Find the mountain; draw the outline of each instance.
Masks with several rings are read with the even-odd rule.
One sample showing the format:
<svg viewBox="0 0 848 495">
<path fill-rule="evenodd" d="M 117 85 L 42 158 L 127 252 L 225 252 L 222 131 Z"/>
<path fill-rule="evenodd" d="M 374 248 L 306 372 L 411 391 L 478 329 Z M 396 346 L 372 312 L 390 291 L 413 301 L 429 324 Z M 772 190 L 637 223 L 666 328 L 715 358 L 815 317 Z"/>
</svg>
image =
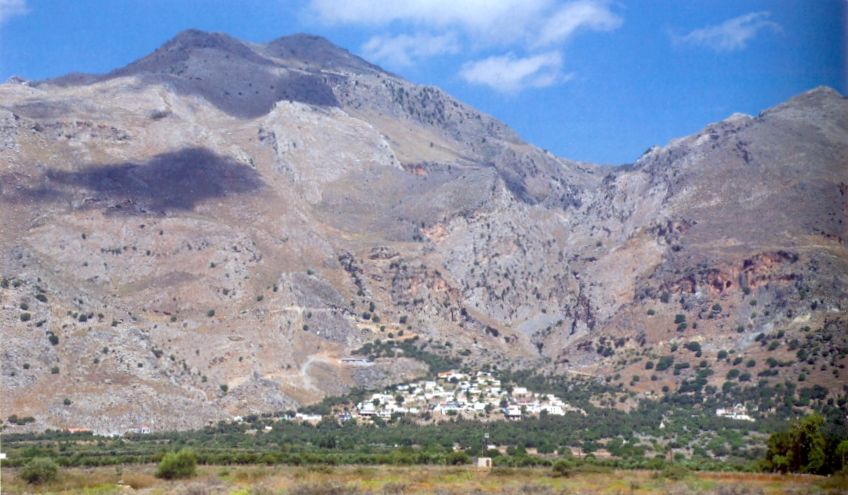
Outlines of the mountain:
<svg viewBox="0 0 848 495">
<path fill-rule="evenodd" d="M 0 86 L 0 242 L 3 416 L 34 417 L 35 422 L 16 430 L 79 427 L 115 434 L 144 426 L 155 429 L 190 428 L 233 416 L 289 409 L 357 388 L 376 388 L 426 375 L 428 356 L 444 356 L 469 366 L 526 369 L 542 374 L 584 376 L 621 387 L 622 401 L 609 407 L 630 407 L 635 400 L 673 393 L 735 398 L 761 381 L 825 386 L 829 398 L 839 397 L 847 355 L 845 302 L 848 298 L 848 100 L 829 88 L 815 88 L 755 117 L 736 114 L 697 133 L 651 149 L 629 166 L 607 167 L 561 159 L 524 142 L 509 127 L 431 87 L 412 84 L 318 37 L 294 34 L 260 46 L 220 34 L 186 30 L 144 58 L 104 75 L 74 75 L 40 82 L 10 81 Z M 369 360 L 355 351 L 378 342 L 413 345 L 417 353 L 394 352 Z M 662 356 L 673 356 L 677 369 L 651 369 Z"/>
</svg>

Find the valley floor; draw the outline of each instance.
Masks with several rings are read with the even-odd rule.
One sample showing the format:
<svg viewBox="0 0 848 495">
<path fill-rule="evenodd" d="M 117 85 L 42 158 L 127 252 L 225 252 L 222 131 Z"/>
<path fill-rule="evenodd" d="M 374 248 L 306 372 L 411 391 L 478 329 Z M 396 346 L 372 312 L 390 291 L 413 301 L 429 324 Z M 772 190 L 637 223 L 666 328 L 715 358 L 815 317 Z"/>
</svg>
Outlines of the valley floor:
<svg viewBox="0 0 848 495">
<path fill-rule="evenodd" d="M 848 481 L 844 478 L 826 478 L 818 476 L 711 472 L 664 474 L 649 471 L 595 470 L 578 471 L 566 476 L 554 476 L 550 469 L 530 468 L 495 468 L 489 471 L 466 467 L 436 467 L 432 466 L 396 467 L 385 466 L 303 467 L 281 466 L 270 467 L 200 466 L 196 477 L 182 481 L 167 481 L 154 478 L 155 465 L 132 465 L 123 467 L 77 468 L 63 470 L 58 481 L 46 486 L 34 487 L 19 480 L 16 469 L 2 469 L 2 494 L 44 493 L 85 494 L 107 494 L 122 493 L 209 495 L 228 494 L 251 495 L 290 494 L 297 495 L 418 494 L 530 494 L 543 495 L 566 494 L 662 494 L 769 495 L 806 493 L 821 494 L 848 493 Z"/>
</svg>

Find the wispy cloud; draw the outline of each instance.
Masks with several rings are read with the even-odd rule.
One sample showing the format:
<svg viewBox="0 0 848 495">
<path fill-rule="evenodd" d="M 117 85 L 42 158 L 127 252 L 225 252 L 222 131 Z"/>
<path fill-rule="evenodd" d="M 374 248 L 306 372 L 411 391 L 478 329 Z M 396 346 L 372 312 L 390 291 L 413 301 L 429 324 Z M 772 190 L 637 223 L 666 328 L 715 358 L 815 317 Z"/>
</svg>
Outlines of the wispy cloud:
<svg viewBox="0 0 848 495">
<path fill-rule="evenodd" d="M 505 93 L 514 93 L 529 87 L 536 88 L 548 87 L 567 78 L 561 74 L 562 57 L 559 52 L 554 51 L 525 57 L 517 57 L 512 54 L 500 56 L 494 56 L 464 64 L 459 75 L 470 84 L 483 85 Z"/>
<path fill-rule="evenodd" d="M 780 31 L 780 25 L 770 20 L 770 13 L 766 11 L 754 12 L 730 19 L 720 24 L 694 30 L 682 36 L 671 35 L 675 41 L 680 43 L 704 46 L 717 51 L 733 51 L 743 49 L 747 46 L 748 42 L 764 31 Z"/>
<path fill-rule="evenodd" d="M 538 18 L 551 4 L 551 0 L 408 0 L 391 2 L 370 0 L 311 0 L 309 10 L 321 20 L 333 24 L 355 24 L 379 26 L 395 22 L 401 22 L 420 27 L 435 28 L 459 28 L 478 38 L 491 42 L 503 41 L 510 42 L 522 35 L 521 28 L 531 21 Z"/>
<path fill-rule="evenodd" d="M 422 59 L 447 54 L 455 54 L 461 49 L 457 37 L 454 33 L 447 33 L 439 35 L 433 35 L 425 33 L 417 33 L 412 35 L 403 34 L 394 36 L 379 35 L 371 38 L 362 46 L 363 55 L 368 59 L 378 63 L 383 63 L 390 67 L 407 67 Z"/>
<path fill-rule="evenodd" d="M 605 3 L 588 0 L 580 0 L 565 5 L 555 12 L 551 18 L 544 24 L 533 44 L 537 46 L 549 45 L 562 42 L 571 36 L 580 29 L 585 29 L 597 31 L 608 31 L 616 29 L 621 26 L 623 19 L 610 11 Z"/>
<path fill-rule="evenodd" d="M 460 76 L 469 83 L 486 85 L 499 91 L 514 92 L 527 88 L 550 86 L 568 80 L 562 73 L 562 53 L 568 41 L 580 32 L 599 32 L 615 30 L 622 25 L 623 19 L 613 11 L 611 0 L 411 0 L 390 2 L 371 0 L 310 0 L 307 11 L 317 20 L 324 23 L 357 25 L 384 31 L 373 36 L 362 46 L 361 52 L 365 57 L 392 67 L 403 68 L 432 57 L 468 52 L 481 59 L 468 61 L 462 65 Z"/>
<path fill-rule="evenodd" d="M 29 11 L 25 0 L 0 0 L 0 25 L 10 18 L 15 16 L 27 14 Z"/>
</svg>

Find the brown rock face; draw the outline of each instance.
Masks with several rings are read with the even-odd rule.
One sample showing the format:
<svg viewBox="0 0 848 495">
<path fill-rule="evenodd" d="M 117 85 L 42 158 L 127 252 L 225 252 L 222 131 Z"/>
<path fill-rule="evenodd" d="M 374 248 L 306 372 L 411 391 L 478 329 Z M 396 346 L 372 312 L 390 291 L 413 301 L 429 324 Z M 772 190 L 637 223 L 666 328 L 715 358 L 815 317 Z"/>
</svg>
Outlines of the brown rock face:
<svg viewBox="0 0 848 495">
<path fill-rule="evenodd" d="M 299 34 L 256 46 L 222 35 L 191 31 L 180 35 L 149 56 L 104 76 L 73 76 L 35 84 L 13 81 L 0 86 L 0 332 L 3 344 L 0 416 L 35 416 L 32 429 L 84 427 L 106 434 L 147 426 L 156 429 L 196 427 L 231 416 L 288 409 L 357 387 L 376 387 L 425 375 L 427 365 L 401 355 L 368 363 L 343 359 L 368 342 L 410 338 L 432 353 L 446 353 L 469 364 L 526 367 L 553 373 L 611 374 L 623 357 L 657 355 L 675 340 L 699 340 L 707 357 L 723 349 L 759 353 L 753 335 L 783 331 L 788 341 L 805 328 L 845 328 L 848 279 L 848 100 L 830 89 L 815 89 L 755 117 L 735 116 L 641 156 L 634 164 L 613 169 L 560 159 L 523 142 L 508 127 L 430 87 L 414 86 L 319 38 Z M 834 385 L 828 373 L 812 370 L 807 382 Z M 651 382 L 643 379 L 634 389 L 651 393 Z M 674 322 L 677 314 L 685 315 L 686 327 Z"/>
</svg>

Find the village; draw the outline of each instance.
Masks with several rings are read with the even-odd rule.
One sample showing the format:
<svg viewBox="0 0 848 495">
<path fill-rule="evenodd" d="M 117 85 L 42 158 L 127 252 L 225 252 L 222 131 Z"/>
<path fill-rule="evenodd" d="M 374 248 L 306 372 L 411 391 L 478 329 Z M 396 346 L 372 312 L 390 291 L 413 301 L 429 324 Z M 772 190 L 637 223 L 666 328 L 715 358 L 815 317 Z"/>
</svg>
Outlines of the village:
<svg viewBox="0 0 848 495">
<path fill-rule="evenodd" d="M 412 416 L 421 421 L 440 421 L 452 418 L 487 420 L 514 420 L 546 414 L 561 416 L 570 411 L 585 415 L 585 411 L 567 404 L 560 398 L 550 394 L 538 394 L 523 387 L 504 386 L 491 373 L 482 371 L 470 374 L 453 371 L 438 373 L 434 380 L 427 380 L 398 385 L 382 392 L 374 393 L 367 399 L 359 403 L 341 419 L 351 419 L 361 422 L 372 422 L 376 419 L 385 421 L 398 416 Z"/>
</svg>

